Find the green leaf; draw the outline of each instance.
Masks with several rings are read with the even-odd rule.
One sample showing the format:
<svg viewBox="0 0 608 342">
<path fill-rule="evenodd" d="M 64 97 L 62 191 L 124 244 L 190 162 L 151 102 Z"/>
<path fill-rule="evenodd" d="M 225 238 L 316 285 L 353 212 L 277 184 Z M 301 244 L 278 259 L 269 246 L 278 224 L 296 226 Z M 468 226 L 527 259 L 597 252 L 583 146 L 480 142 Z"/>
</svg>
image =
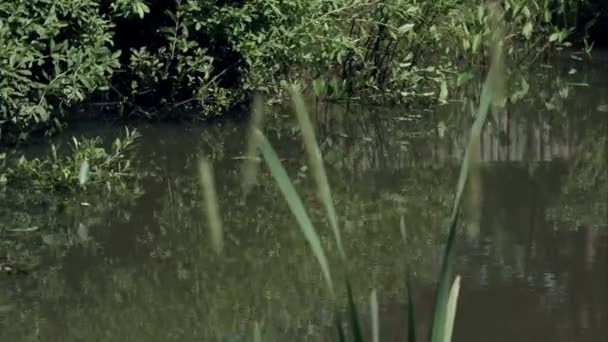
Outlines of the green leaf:
<svg viewBox="0 0 608 342">
<path fill-rule="evenodd" d="M 468 72 L 461 73 L 458 77 L 457 82 L 457 86 L 459 87 L 463 85 L 473 79 L 474 77 L 473 73 L 466 71 Z"/>
<path fill-rule="evenodd" d="M 430 337 L 430 342 L 443 342 L 446 335 L 447 308 L 449 284 L 452 273 L 452 266 L 454 255 L 454 244 L 459 211 L 463 192 L 468 179 L 469 171 L 473 162 L 474 150 L 479 149 L 478 145 L 482 130 L 487 118 L 489 110 L 491 104 L 500 93 L 503 81 L 503 60 L 502 45 L 494 41 L 493 57 L 489 73 L 483 87 L 479 106 L 477 111 L 476 118 L 471 129 L 469 140 L 463 159 L 460 170 L 448 232 L 448 237 L 444 254 L 436 292 L 431 326 Z"/>
<path fill-rule="evenodd" d="M 560 33 L 554 33 L 549 36 L 549 42 L 553 42 L 557 40 L 558 40 L 559 36 L 560 38 Z"/>
<path fill-rule="evenodd" d="M 79 183 L 81 186 L 85 184 L 88 180 L 90 172 L 90 169 L 89 162 L 85 159 L 82 163 L 80 167 L 78 179 L 79 179 Z"/>
<path fill-rule="evenodd" d="M 472 52 L 475 53 L 478 51 L 481 44 L 482 35 L 480 34 L 476 34 L 474 37 L 472 45 Z"/>
<path fill-rule="evenodd" d="M 528 21 L 524 26 L 522 30 L 522 34 L 527 38 L 525 39 L 530 39 L 533 30 L 533 26 L 532 22 Z"/>
<path fill-rule="evenodd" d="M 202 189 L 205 211 L 207 218 L 212 246 L 215 252 L 219 254 L 223 251 L 223 231 L 217 196 L 213 174 L 213 170 L 211 164 L 206 159 L 202 159 L 199 163 L 199 178 Z"/>
<path fill-rule="evenodd" d="M 405 24 L 399 27 L 398 29 L 398 33 L 400 34 L 404 34 L 409 32 L 413 29 L 415 25 L 412 23 L 408 23 L 410 24 Z"/>
<path fill-rule="evenodd" d="M 452 218 L 452 219 L 449 229 L 449 233 L 444 254 L 436 292 L 432 319 L 430 339 L 431 342 L 444 342 L 447 313 L 446 308 L 447 308 L 449 279 L 451 278 L 452 270 L 454 244 L 456 232 L 456 228 L 458 220 L 457 216 Z"/>
<path fill-rule="evenodd" d="M 142 20 L 147 12 L 148 14 L 150 11 L 149 7 L 144 3 L 142 2 L 138 2 L 134 4 L 135 10 L 135 11 Z"/>
<path fill-rule="evenodd" d="M 253 341 L 256 342 L 262 342 L 262 335 L 260 326 L 258 322 L 256 322 L 258 321 L 254 322 L 253 337 Z"/>
<path fill-rule="evenodd" d="M 445 80 L 441 82 L 440 88 L 440 92 L 439 97 L 440 101 L 445 102 L 446 102 L 447 99 L 449 94 L 448 92 L 447 83 Z"/>
<path fill-rule="evenodd" d="M 446 311 L 445 333 L 443 342 L 451 342 L 456 312 L 457 304 L 460 288 L 460 276 L 457 276 L 451 288 L 447 304 Z"/>
<path fill-rule="evenodd" d="M 326 90 L 327 89 L 326 85 L 325 80 L 324 80 L 320 78 L 318 79 L 313 80 L 312 84 L 314 93 L 316 97 L 321 98 L 325 96 Z"/>
<path fill-rule="evenodd" d="M 40 228 L 37 226 L 31 226 L 33 227 L 17 228 L 7 228 L 6 231 L 10 232 L 14 232 L 21 233 L 37 231 Z"/>
<path fill-rule="evenodd" d="M 372 342 L 380 342 L 379 333 L 379 312 L 377 296 L 376 291 L 372 290 L 370 297 L 370 311 L 372 330 Z"/>
<path fill-rule="evenodd" d="M 343 260 L 347 259 L 342 244 L 341 236 L 339 228 L 337 216 L 332 197 L 320 150 L 316 141 L 314 129 L 303 100 L 298 90 L 293 86 L 291 92 L 292 98 L 296 113 L 297 118 L 300 126 L 305 147 L 309 160 L 310 167 L 317 185 L 320 196 L 325 208 L 336 242 L 339 253 Z"/>
<path fill-rule="evenodd" d="M 292 184 L 287 173 L 280 162 L 276 153 L 266 138 L 259 130 L 254 130 L 257 137 L 258 148 L 262 154 L 271 173 L 278 185 L 292 213 L 295 217 L 299 227 L 311 247 L 312 251 L 320 265 L 323 275 L 332 298 L 335 298 L 335 292 L 328 262 L 326 257 L 318 235 L 308 215 L 300 198 Z"/>
</svg>

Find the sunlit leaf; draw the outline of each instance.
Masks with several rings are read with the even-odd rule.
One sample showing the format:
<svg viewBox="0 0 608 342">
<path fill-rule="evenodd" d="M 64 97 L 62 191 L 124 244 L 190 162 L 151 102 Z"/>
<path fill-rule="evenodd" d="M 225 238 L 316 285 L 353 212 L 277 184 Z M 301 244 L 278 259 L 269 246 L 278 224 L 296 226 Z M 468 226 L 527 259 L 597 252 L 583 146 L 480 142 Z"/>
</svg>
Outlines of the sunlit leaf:
<svg viewBox="0 0 608 342">
<path fill-rule="evenodd" d="M 79 183 L 80 185 L 84 185 L 88 181 L 90 172 L 90 168 L 88 160 L 85 159 L 82 163 L 80 167 L 78 179 L 79 179 Z"/>
<path fill-rule="evenodd" d="M 533 26 L 532 22 L 527 22 L 524 26 L 522 30 L 522 34 L 527 38 L 525 39 L 530 39 L 533 30 Z"/>
<path fill-rule="evenodd" d="M 415 25 L 412 23 L 408 23 L 410 24 L 405 24 L 399 27 L 398 30 L 399 34 L 404 34 L 411 31 L 414 27 Z"/>
</svg>

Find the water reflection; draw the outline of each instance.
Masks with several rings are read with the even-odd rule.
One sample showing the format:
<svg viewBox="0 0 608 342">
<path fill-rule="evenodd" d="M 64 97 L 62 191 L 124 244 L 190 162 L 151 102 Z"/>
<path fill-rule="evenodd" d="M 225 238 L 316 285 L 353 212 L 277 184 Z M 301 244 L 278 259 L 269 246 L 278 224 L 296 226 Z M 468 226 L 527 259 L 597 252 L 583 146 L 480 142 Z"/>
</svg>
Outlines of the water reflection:
<svg viewBox="0 0 608 342">
<path fill-rule="evenodd" d="M 39 234 L 15 236 L 2 231 L 3 245 L 14 253 L 27 254 L 37 262 L 25 276 L 0 276 L 0 339 L 10 341 L 42 340 L 75 341 L 117 340 L 140 341 L 201 340 L 248 341 L 254 321 L 260 321 L 271 339 L 329 340 L 333 337 L 332 310 L 316 263 L 267 172 L 261 172 L 258 184 L 246 197 L 240 191 L 240 166 L 244 145 L 244 123 L 224 122 L 207 128 L 166 125 L 142 127 L 143 139 L 136 159 L 143 174 L 141 191 L 129 197 L 94 194 L 68 199 L 10 189 L 0 195 L 3 225 L 14 224 L 16 215 L 41 226 Z M 607 334 L 607 303 L 608 231 L 606 224 L 606 158 L 600 158 L 604 152 L 606 117 L 596 113 L 597 102 L 605 101 L 604 85 L 589 77 L 599 87 L 582 89 L 556 109 L 547 109 L 548 94 L 541 102 L 522 102 L 496 111 L 479 144 L 480 163 L 467 192 L 457 270 L 464 277 L 455 335 L 456 341 L 559 340 L 594 341 Z M 445 236 L 444 223 L 450 207 L 458 164 L 463 152 L 470 118 L 461 114 L 449 117 L 459 104 L 432 114 L 405 108 L 384 109 L 337 105 L 318 107 L 314 116 L 337 207 L 344 224 L 344 246 L 357 273 L 353 281 L 358 302 L 366 309 L 369 291 L 375 287 L 380 297 L 381 335 L 387 340 L 403 339 L 405 315 L 404 265 L 413 265 L 417 305 L 423 316 L 430 312 L 433 285 Z M 330 231 L 321 219 L 322 211 L 306 173 L 297 129 L 284 121 L 270 122 L 267 130 L 321 229 L 331 259 L 336 257 Z M 210 249 L 198 191 L 196 165 L 201 154 L 214 160 L 226 237 L 225 257 L 218 257 Z M 404 221 L 409 246 L 404 249 L 398 225 Z M 444 122 L 447 131 L 438 134 L 438 122 Z M 86 239 L 82 238 L 82 227 L 86 227 Z M 425 114 L 433 119 L 417 120 Z M 86 200 L 91 207 L 77 205 Z M 422 332 L 428 322 L 421 320 Z"/>
</svg>

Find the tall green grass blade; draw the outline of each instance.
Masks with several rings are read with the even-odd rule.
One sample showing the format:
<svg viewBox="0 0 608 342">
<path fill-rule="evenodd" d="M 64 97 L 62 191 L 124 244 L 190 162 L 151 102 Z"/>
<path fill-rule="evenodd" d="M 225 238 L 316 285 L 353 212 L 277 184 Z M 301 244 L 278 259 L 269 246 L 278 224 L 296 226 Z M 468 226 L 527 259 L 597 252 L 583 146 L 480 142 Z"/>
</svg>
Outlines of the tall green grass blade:
<svg viewBox="0 0 608 342">
<path fill-rule="evenodd" d="M 256 149 L 257 145 L 255 132 L 253 131 L 257 129 L 260 130 L 263 124 L 264 114 L 264 101 L 261 95 L 256 95 L 253 100 L 252 109 L 253 107 L 245 154 L 245 158 L 243 162 L 241 171 L 242 179 L 242 189 L 244 194 L 247 195 L 256 182 L 259 165 L 257 158 Z"/>
<path fill-rule="evenodd" d="M 349 310 L 351 321 L 351 326 L 353 338 L 353 342 L 362 342 L 363 340 L 361 329 L 361 326 L 356 306 L 354 300 L 352 292 L 352 288 L 349 280 L 347 278 L 346 282 L 348 301 L 349 306 Z"/>
<path fill-rule="evenodd" d="M 435 302 L 433 312 L 430 337 L 430 342 L 443 342 L 445 333 L 446 311 L 447 300 L 448 298 L 449 282 L 451 278 L 452 270 L 452 263 L 455 237 L 456 233 L 456 227 L 458 222 L 458 218 L 456 215 L 452 220 L 449 230 L 448 238 L 445 249 L 435 297 Z"/>
<path fill-rule="evenodd" d="M 500 83 L 502 66 L 501 57 L 495 57 L 483 87 L 479 106 L 477 111 L 476 118 L 472 126 L 468 143 L 460 170 L 452 212 L 452 221 L 457 214 L 460 207 L 462 195 L 464 191 L 472 162 L 473 149 L 478 148 L 479 141 L 483 127 L 487 119 L 490 107 L 496 95 L 494 89 L 496 85 Z M 495 53 L 501 54 L 501 50 Z"/>
<path fill-rule="evenodd" d="M 470 136 L 461 167 L 450 222 L 449 231 L 437 288 L 431 326 L 430 342 L 444 342 L 447 335 L 446 329 L 449 283 L 452 276 L 452 264 L 454 252 L 454 244 L 459 213 L 462 197 L 468 178 L 471 166 L 474 162 L 473 157 L 479 154 L 474 152 L 479 146 L 480 136 L 491 105 L 503 91 L 503 77 L 502 73 L 503 63 L 502 40 L 496 38 L 493 45 L 493 55 L 490 70 L 484 83 L 475 121 L 472 126 Z M 495 36 L 499 37 L 500 33 Z"/>
<path fill-rule="evenodd" d="M 326 210 L 327 214 L 336 242 L 339 253 L 343 260 L 347 259 L 344 251 L 336 213 L 331 193 L 320 150 L 315 137 L 314 129 L 302 98 L 297 88 L 292 87 L 291 92 L 293 102 L 295 110 L 299 123 L 313 176 L 317 184 L 319 193 Z"/>
<path fill-rule="evenodd" d="M 452 337 L 453 330 L 456 312 L 457 304 L 460 288 L 460 276 L 457 276 L 455 279 L 450 292 L 447 304 L 447 315 L 445 324 L 445 333 L 443 342 L 450 342 Z"/>
<path fill-rule="evenodd" d="M 371 317 L 372 335 L 372 342 L 379 342 L 380 338 L 379 337 L 379 312 L 377 296 L 376 291 L 372 290 L 370 297 L 370 313 Z"/>
<path fill-rule="evenodd" d="M 262 335 L 260 326 L 258 322 L 254 322 L 253 335 L 253 342 L 262 342 Z"/>
<path fill-rule="evenodd" d="M 199 169 L 200 181 L 202 188 L 204 203 L 212 246 L 216 253 L 220 254 L 223 249 L 223 232 L 222 223 L 220 217 L 218 201 L 217 199 L 212 167 L 210 163 L 206 159 L 202 159 L 199 164 Z"/>
<path fill-rule="evenodd" d="M 313 252 L 319 263 L 332 298 L 335 298 L 334 288 L 328 262 L 323 249 L 318 235 L 306 211 L 304 206 L 291 181 L 287 173 L 283 167 L 270 143 L 260 131 L 256 130 L 258 144 L 258 148 L 262 154 L 274 179 L 277 183 L 292 213 L 295 217 L 301 230 L 311 247 Z"/>
<path fill-rule="evenodd" d="M 413 301 L 411 279 L 408 271 L 407 280 L 407 298 L 408 332 L 408 342 L 417 342 L 416 332 L 415 305 Z"/>
</svg>

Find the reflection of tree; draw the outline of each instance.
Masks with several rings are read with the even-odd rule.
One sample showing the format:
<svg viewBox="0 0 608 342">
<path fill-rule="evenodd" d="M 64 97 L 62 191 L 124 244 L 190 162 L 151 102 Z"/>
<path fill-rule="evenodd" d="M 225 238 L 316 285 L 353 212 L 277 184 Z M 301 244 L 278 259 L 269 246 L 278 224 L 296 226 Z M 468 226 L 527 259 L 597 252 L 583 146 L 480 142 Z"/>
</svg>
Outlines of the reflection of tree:
<svg viewBox="0 0 608 342">
<path fill-rule="evenodd" d="M 263 168 L 256 188 L 245 198 L 239 190 L 239 168 L 245 127 L 239 123 L 224 122 L 206 129 L 167 125 L 144 128 L 140 155 L 145 193 L 125 202 L 95 195 L 85 200 L 94 204 L 92 208 L 82 208 L 78 202 L 26 210 L 32 223 L 76 228 L 84 221 L 93 241 L 60 245 L 30 276 L 13 282 L 0 296 L 0 308 L 5 301 L 14 305 L 21 318 L 0 321 L 0 338 L 13 341 L 35 334 L 40 338 L 63 340 L 192 340 L 247 339 L 253 321 L 261 321 L 276 340 L 304 336 L 312 341 L 331 334 L 331 310 L 322 284 L 318 267 L 273 182 Z M 465 278 L 456 332 L 458 338 L 476 340 L 581 340 L 606 333 L 598 323 L 606 320 L 605 300 L 606 234 L 590 227 L 602 217 L 585 214 L 590 202 L 607 203 L 588 189 L 602 189 L 606 169 L 601 130 L 589 131 L 589 119 L 529 114 L 535 106 L 527 104 L 494 113 L 494 124 L 487 127 L 480 147 L 481 166 L 466 197 L 462 257 L 458 268 Z M 435 126 L 391 110 L 328 106 L 314 116 L 343 230 L 344 244 L 355 275 L 353 281 L 358 302 L 365 303 L 371 287 L 379 292 L 384 327 L 401 327 L 404 321 L 404 269 L 408 263 L 415 275 L 417 305 L 430 309 L 431 289 L 444 237 L 443 218 L 448 215 L 457 168 L 467 138 L 463 131 L 449 127 L 443 139 L 427 128 Z M 340 282 L 331 234 L 304 166 L 301 142 L 294 129 L 280 126 L 266 129 L 304 199 L 333 261 L 334 272 Z M 202 214 L 196 174 L 197 160 L 201 154 L 215 161 L 217 185 L 227 241 L 223 258 L 208 250 L 207 228 Z M 43 246 L 38 235 L 25 245 L 36 253 Z M 404 249 L 399 229 L 401 220 L 405 226 L 408 245 Z M 568 215 L 585 223 L 578 227 L 563 217 Z M 591 151 L 586 159 L 580 150 Z M 581 180 L 594 182 L 581 186 Z"/>
<path fill-rule="evenodd" d="M 459 308 L 461 316 L 459 338 L 500 341 L 523 340 L 553 340 L 557 341 L 590 340 L 606 334 L 606 327 L 601 325 L 607 315 L 604 305 L 607 299 L 605 289 L 608 284 L 605 271 L 608 249 L 604 248 L 607 235 L 600 230 L 587 227 L 575 227 L 547 219 L 546 211 L 560 201 L 560 184 L 564 181 L 563 172 L 560 168 L 550 164 L 532 171 L 523 167 L 498 165 L 482 169 L 483 198 L 479 237 L 467 242 L 460 267 L 465 275 L 464 283 L 469 285 L 464 289 Z M 529 335 L 540 331 L 544 332 L 542 336 Z"/>
<path fill-rule="evenodd" d="M 38 294 L 21 302 L 18 308 L 24 312 L 24 322 L 38 322 L 38 337 L 65 340 L 129 340 L 139 338 L 154 340 L 215 340 L 249 335 L 253 320 L 260 320 L 277 338 L 309 335 L 312 340 L 333 333 L 330 305 L 319 277 L 318 266 L 294 225 L 293 219 L 267 172 L 261 172 L 259 186 L 245 199 L 239 191 L 239 161 L 229 158 L 239 154 L 239 141 L 217 140 L 212 130 L 206 136 L 208 141 L 193 149 L 226 156 L 215 163 L 221 209 L 226 229 L 227 244 L 224 257 L 218 257 L 208 250 L 207 231 L 201 209 L 194 166 L 198 157 L 197 153 L 178 153 L 190 139 L 195 139 L 201 133 L 181 134 L 183 141 L 166 138 L 142 144 L 140 155 L 146 176 L 142 185 L 146 191 L 133 202 L 107 212 L 90 227 L 94 245 L 65 246 L 55 268 L 42 267 L 40 272 L 31 275 L 29 292 Z M 404 292 L 403 274 L 406 262 L 412 264 L 420 281 L 427 284 L 434 259 L 430 256 L 441 232 L 442 214 L 449 205 L 449 193 L 446 188 L 453 177 L 453 168 L 436 165 L 431 168 L 385 172 L 383 164 L 357 175 L 357 170 L 333 167 L 330 176 L 338 209 L 341 213 L 346 247 L 356 274 L 353 280 L 359 301 L 366 302 L 370 287 L 376 287 L 385 302 L 402 301 Z M 308 178 L 297 175 L 300 146 L 298 140 L 284 135 L 276 143 L 281 155 L 290 157 L 287 163 L 319 228 L 326 248 L 333 251 L 332 235 L 322 219 L 323 213 Z M 399 229 L 400 217 L 406 220 L 410 245 L 404 250 Z M 24 336 L 20 331 L 2 330 L 8 340 L 17 340 Z M 334 269 L 339 282 L 338 264 L 334 263 Z M 114 200 L 106 199 L 102 203 L 114 204 Z M 352 183 L 351 179 L 369 180 Z"/>
</svg>

